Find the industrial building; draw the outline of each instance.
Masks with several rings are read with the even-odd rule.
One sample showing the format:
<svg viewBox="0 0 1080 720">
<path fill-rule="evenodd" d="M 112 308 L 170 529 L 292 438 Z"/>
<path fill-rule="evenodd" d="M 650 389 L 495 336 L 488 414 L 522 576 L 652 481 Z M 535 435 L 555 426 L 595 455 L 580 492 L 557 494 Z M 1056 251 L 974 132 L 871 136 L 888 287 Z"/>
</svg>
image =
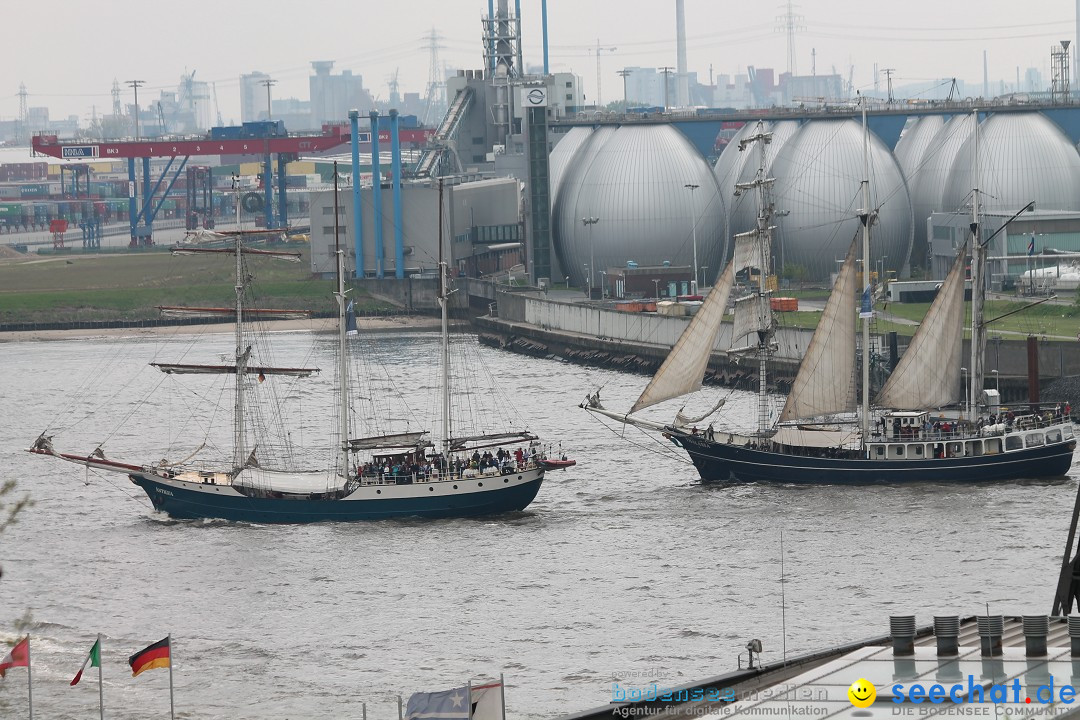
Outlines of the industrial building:
<svg viewBox="0 0 1080 720">
<path fill-rule="evenodd" d="M 356 248 L 362 248 L 361 276 L 381 277 L 436 273 L 439 259 L 439 182 L 442 186 L 443 251 L 452 255 L 452 265 L 459 274 L 474 276 L 510 270 L 522 262 L 522 228 L 521 183 L 513 178 L 478 179 L 461 176 L 434 181 L 404 183 L 396 195 L 388 182 L 377 195 L 373 187 L 360 188 L 361 218 L 359 237 L 356 231 L 352 188 L 338 188 L 338 229 L 339 248 L 346 250 L 346 269 L 353 274 L 357 266 Z M 336 272 L 334 236 L 334 194 L 332 189 L 310 193 L 312 273 L 329 276 Z M 397 261 L 399 253 L 403 263 L 399 275 Z"/>
</svg>

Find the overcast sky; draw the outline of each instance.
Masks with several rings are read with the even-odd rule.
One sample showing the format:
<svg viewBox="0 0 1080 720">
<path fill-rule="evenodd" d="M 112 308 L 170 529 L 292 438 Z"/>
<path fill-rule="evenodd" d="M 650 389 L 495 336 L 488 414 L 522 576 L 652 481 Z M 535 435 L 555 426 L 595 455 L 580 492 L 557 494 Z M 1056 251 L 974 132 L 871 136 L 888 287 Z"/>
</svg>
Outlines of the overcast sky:
<svg viewBox="0 0 1080 720">
<path fill-rule="evenodd" d="M 0 120 L 17 117 L 19 82 L 25 82 L 31 106 L 48 105 L 54 118 L 77 114 L 87 120 L 94 104 L 99 114 L 110 110 L 112 80 L 146 80 L 147 101 L 164 88 L 175 89 L 182 72 L 195 70 L 197 80 L 213 81 L 225 120 L 239 118 L 238 77 L 258 69 L 278 80 L 273 96 L 307 99 L 311 60 L 335 60 L 335 73 L 346 68 L 363 75 L 365 85 L 377 99 L 387 99 L 389 76 L 397 70 L 402 91 L 424 92 L 431 62 L 426 37 L 434 29 L 441 38 L 440 66 L 481 68 L 481 16 L 487 12 L 487 0 L 361 0 L 357 1 L 197 0 L 169 4 L 155 0 L 55 0 L 51 3 L 5 0 L 0 58 Z M 1048 83 L 1050 47 L 1062 39 L 1075 39 L 1075 5 L 1061 0 L 806 0 L 794 8 L 802 20 L 796 39 L 798 73 L 810 74 L 812 48 L 817 50 L 817 72 L 846 74 L 853 65 L 855 87 L 873 88 L 873 66 L 894 68 L 897 85 L 952 76 L 982 84 L 983 50 L 988 50 L 990 81 L 1014 82 L 1017 68 L 1039 67 Z M 624 66 L 676 66 L 675 1 L 548 0 L 550 69 L 580 74 L 590 103 L 596 98 L 596 44 L 601 43 L 602 100 L 621 100 L 622 85 L 615 71 Z M 711 66 L 715 75 L 744 72 L 747 65 L 786 69 L 787 37 L 777 27 L 786 6 L 779 2 L 733 2 L 729 0 L 686 0 L 688 69 L 707 83 Z M 542 63 L 541 0 L 522 0 L 525 64 Z M 124 103 L 131 101 L 130 89 L 124 87 Z"/>
</svg>

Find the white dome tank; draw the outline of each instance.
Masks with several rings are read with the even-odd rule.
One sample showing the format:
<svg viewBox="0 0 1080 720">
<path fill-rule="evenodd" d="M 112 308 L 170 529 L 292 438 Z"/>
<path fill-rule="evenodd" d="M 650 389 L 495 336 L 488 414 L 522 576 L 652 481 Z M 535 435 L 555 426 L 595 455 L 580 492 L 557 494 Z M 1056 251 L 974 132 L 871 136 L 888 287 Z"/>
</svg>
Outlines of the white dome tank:
<svg viewBox="0 0 1080 720">
<path fill-rule="evenodd" d="M 942 203 L 951 168 L 958 152 L 971 133 L 973 123 L 971 114 L 955 115 L 945 122 L 926 146 L 919 161 L 916 177 L 908 177 L 912 203 L 915 232 L 913 241 L 912 264 L 927 267 L 928 258 L 927 219 L 932 213 L 954 208 L 946 208 Z"/>
<path fill-rule="evenodd" d="M 860 228 L 857 211 L 863 207 L 861 181 L 864 175 L 863 129 L 855 120 L 815 120 L 804 124 L 781 148 L 769 172 L 776 180 L 773 194 L 777 229 L 773 250 L 777 269 L 787 264 L 803 266 L 811 279 L 826 279 L 836 270 L 836 260 L 842 260 Z M 905 265 L 910 253 L 912 238 L 912 211 L 908 191 L 901 169 L 887 146 L 871 132 L 869 158 L 871 207 L 879 211 L 871 242 L 871 267 L 884 257 L 886 269 L 898 271 Z"/>
<path fill-rule="evenodd" d="M 708 268 L 706 278 L 715 278 L 725 255 L 724 205 L 709 164 L 683 134 L 670 125 L 627 125 L 614 130 L 599 128 L 577 153 L 562 178 L 553 211 L 552 233 L 560 263 L 573 283 L 584 287 L 586 267 L 594 263 L 597 271 L 624 266 L 630 260 L 647 267 L 669 261 L 674 265 L 692 265 L 695 216 L 698 268 Z M 586 226 L 581 219 L 599 217 L 597 224 Z M 699 186 L 693 190 L 685 187 L 690 184 Z M 594 275 L 594 285 L 602 280 Z"/>
<path fill-rule="evenodd" d="M 913 266 L 927 267 L 928 246 L 927 241 L 926 216 L 920 216 L 921 209 L 916 210 L 915 189 L 919 184 L 927 149 L 946 123 L 945 117 L 938 115 L 927 115 L 913 118 L 910 124 L 905 128 L 894 149 L 894 154 L 904 174 L 912 197 L 913 215 L 913 241 L 910 261 Z"/>
<path fill-rule="evenodd" d="M 728 200 L 729 238 L 736 234 L 749 231 L 757 227 L 757 217 L 758 211 L 755 193 L 744 191 L 737 196 L 725 194 L 725 200 Z M 799 121 L 786 120 L 769 123 L 765 130 L 772 133 L 772 138 L 765 148 L 765 168 L 767 176 L 772 176 L 773 163 L 786 142 L 797 132 L 801 125 Z M 730 192 L 735 192 L 734 183 L 745 183 L 754 180 L 760 164 L 759 150 L 748 146 L 741 154 L 748 156 L 737 174 L 731 182 Z M 735 249 L 732 241 L 729 245 L 729 256 Z"/>
<path fill-rule="evenodd" d="M 553 203 L 557 193 L 560 182 L 573 157 L 594 132 L 594 128 L 586 126 L 575 126 L 565 133 L 549 154 L 549 195 Z"/>
<path fill-rule="evenodd" d="M 980 191 L 980 203 L 983 209 L 1010 212 L 1018 211 L 1033 199 L 1038 210 L 1080 211 L 1080 156 L 1070 140 L 1057 125 L 1040 113 L 1018 113 L 1006 112 L 992 115 L 980 124 L 979 138 L 978 187 Z M 973 180 L 974 137 L 969 137 L 957 153 L 951 168 L 942 201 L 944 210 L 954 210 L 969 203 L 968 197 L 976 184 Z"/>
</svg>

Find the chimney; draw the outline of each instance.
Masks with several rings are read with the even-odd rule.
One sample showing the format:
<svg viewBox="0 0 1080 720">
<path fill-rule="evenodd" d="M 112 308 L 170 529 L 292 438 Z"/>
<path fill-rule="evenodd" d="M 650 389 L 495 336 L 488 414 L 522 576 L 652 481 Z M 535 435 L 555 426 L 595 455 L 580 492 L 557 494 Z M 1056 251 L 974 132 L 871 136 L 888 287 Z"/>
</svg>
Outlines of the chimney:
<svg viewBox="0 0 1080 720">
<path fill-rule="evenodd" d="M 934 616 L 934 630 L 937 641 L 937 655 L 949 657 L 959 655 L 958 640 L 960 628 L 960 621 L 959 616 Z"/>
<path fill-rule="evenodd" d="M 1032 616 L 1025 615 L 1022 620 L 1023 630 L 1025 637 L 1026 657 L 1043 657 L 1047 655 L 1047 638 L 1049 631 L 1049 620 L 1046 615 Z"/>
<path fill-rule="evenodd" d="M 890 616 L 890 633 L 893 643 L 894 655 L 899 656 L 914 655 L 914 640 L 916 632 L 916 619 L 912 614 L 905 616 Z"/>
<path fill-rule="evenodd" d="M 998 615 L 994 616 L 977 616 L 977 623 L 978 633 L 980 637 L 981 653 L 982 657 L 996 657 L 1002 655 L 1002 638 L 1004 626 L 1003 616 Z"/>
</svg>

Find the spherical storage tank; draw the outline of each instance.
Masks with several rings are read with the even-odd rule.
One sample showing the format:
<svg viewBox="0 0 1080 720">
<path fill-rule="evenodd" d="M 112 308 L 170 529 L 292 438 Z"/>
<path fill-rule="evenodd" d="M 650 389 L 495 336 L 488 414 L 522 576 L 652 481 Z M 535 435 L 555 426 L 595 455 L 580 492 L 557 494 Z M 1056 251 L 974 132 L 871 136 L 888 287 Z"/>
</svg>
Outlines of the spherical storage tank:
<svg viewBox="0 0 1080 720">
<path fill-rule="evenodd" d="M 594 128 L 586 126 L 575 126 L 565 133 L 549 154 L 549 190 L 551 198 L 556 198 L 559 185 L 566 168 L 570 166 L 571 160 L 590 137 Z"/>
<path fill-rule="evenodd" d="M 698 267 L 707 269 L 706 278 L 715 278 L 726 253 L 723 201 L 708 163 L 683 134 L 670 125 L 636 125 L 597 129 L 574 154 L 560 181 L 552 212 L 552 229 L 556 252 L 564 273 L 578 286 L 585 286 L 586 266 L 595 266 L 594 285 L 602 281 L 599 272 L 612 267 L 624 267 L 629 260 L 641 266 L 661 265 L 668 260 L 674 265 L 692 265 L 695 218 Z M 596 217 L 599 222 L 585 226 L 581 219 Z"/>
<path fill-rule="evenodd" d="M 1038 210 L 1080 211 L 1080 154 L 1059 127 L 1040 113 L 999 113 L 991 116 L 981 123 L 978 140 L 979 150 L 977 186 L 980 190 L 980 204 L 983 209 L 1014 213 L 1034 199 Z M 942 200 L 944 210 L 954 210 L 970 204 L 969 196 L 976 183 L 973 178 L 975 137 L 968 137 L 957 153 L 949 173 Z"/>
<path fill-rule="evenodd" d="M 729 222 L 728 226 L 729 238 L 736 234 L 752 230 L 757 227 L 758 207 L 756 192 L 740 191 L 739 195 L 734 195 L 735 183 L 746 183 L 754 180 L 761 165 L 760 145 L 748 146 L 740 155 L 746 156 L 734 177 L 729 180 L 730 187 L 722 190 L 732 194 L 723 196 L 727 202 Z M 799 129 L 800 121 L 784 120 L 764 124 L 764 130 L 772 135 L 771 139 L 764 149 L 764 166 L 767 177 L 774 177 L 772 169 L 775 159 L 785 144 Z M 729 245 L 729 257 L 734 253 L 734 243 Z"/>
<path fill-rule="evenodd" d="M 776 178 L 773 195 L 776 213 L 773 220 L 777 227 L 773 250 L 777 269 L 786 264 L 803 266 L 811 279 L 826 279 L 836 268 L 836 261 L 844 258 L 852 241 L 861 230 L 857 212 L 863 205 L 861 182 L 864 176 L 864 137 L 861 125 L 853 120 L 814 120 L 806 123 L 783 145 L 772 164 L 770 174 Z M 871 238 L 871 268 L 884 258 L 886 269 L 898 272 L 905 264 L 910 253 L 912 240 L 912 209 L 908 191 L 901 169 L 887 146 L 871 133 L 869 159 L 870 205 L 879 212 Z"/>
</svg>

